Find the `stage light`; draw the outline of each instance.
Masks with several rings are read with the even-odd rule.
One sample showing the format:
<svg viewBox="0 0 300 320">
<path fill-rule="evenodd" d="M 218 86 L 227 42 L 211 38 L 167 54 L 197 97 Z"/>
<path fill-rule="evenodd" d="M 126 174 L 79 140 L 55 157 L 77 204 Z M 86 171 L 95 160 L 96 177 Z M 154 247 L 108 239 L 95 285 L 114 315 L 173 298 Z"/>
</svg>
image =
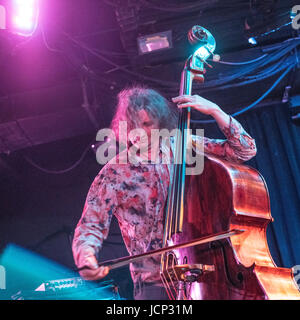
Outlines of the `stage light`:
<svg viewBox="0 0 300 320">
<path fill-rule="evenodd" d="M 148 35 L 139 37 L 137 39 L 138 44 L 139 54 L 144 54 L 164 49 L 172 48 L 172 32 L 170 31 L 164 31 L 166 32 L 162 32 Z"/>
<path fill-rule="evenodd" d="M 254 37 L 250 37 L 249 39 L 248 37 L 248 42 L 253 45 L 257 45 L 257 42 L 255 38 Z"/>
<path fill-rule="evenodd" d="M 11 32 L 15 33 L 22 36 L 30 36 L 33 34 L 37 27 L 38 22 L 39 12 L 38 0 L 12 0 L 11 9 L 11 15 L 12 13 L 11 22 Z"/>
</svg>

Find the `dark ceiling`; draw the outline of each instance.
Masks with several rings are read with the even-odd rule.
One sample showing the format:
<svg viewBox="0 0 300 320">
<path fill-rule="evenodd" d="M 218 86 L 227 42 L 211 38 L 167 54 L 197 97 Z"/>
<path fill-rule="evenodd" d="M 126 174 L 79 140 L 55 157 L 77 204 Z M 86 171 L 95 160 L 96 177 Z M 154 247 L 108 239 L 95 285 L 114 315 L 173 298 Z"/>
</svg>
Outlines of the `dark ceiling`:
<svg viewBox="0 0 300 320">
<path fill-rule="evenodd" d="M 33 37 L 25 39 L 11 34 L 3 29 L 0 34 L 0 63 L 1 67 L 0 80 L 0 153 L 7 154 L 39 145 L 83 135 L 94 135 L 98 129 L 109 125 L 115 105 L 117 92 L 125 86 L 137 83 L 143 83 L 158 89 L 168 97 L 177 95 L 179 87 L 180 75 L 184 62 L 193 49 L 187 40 L 187 32 L 193 25 L 200 25 L 211 31 L 217 42 L 217 52 L 224 61 L 245 61 L 259 57 L 271 48 L 289 39 L 297 36 L 290 25 L 281 28 L 275 32 L 270 31 L 290 22 L 290 10 L 298 1 L 276 0 L 192 0 L 163 0 L 45 0 L 41 2 L 39 26 Z M 202 88 L 198 85 L 194 90 L 217 102 L 228 112 L 233 112 L 251 103 L 261 96 L 274 82 L 280 74 L 272 73 L 270 68 L 270 77 L 239 87 L 239 95 L 230 85 L 226 88 L 210 86 Z M 173 47 L 153 54 L 139 55 L 136 37 L 171 30 L 172 34 Z M 206 80 L 209 84 L 225 75 L 236 73 L 234 67 L 222 64 L 210 63 L 215 67 L 208 70 Z M 296 94 L 299 83 L 290 77 L 285 78 L 266 99 L 279 101 L 289 80 L 293 85 L 291 92 Z M 258 39 L 258 45 L 252 48 L 247 40 L 249 36 L 255 36 L 264 33 L 269 33 Z"/>
</svg>

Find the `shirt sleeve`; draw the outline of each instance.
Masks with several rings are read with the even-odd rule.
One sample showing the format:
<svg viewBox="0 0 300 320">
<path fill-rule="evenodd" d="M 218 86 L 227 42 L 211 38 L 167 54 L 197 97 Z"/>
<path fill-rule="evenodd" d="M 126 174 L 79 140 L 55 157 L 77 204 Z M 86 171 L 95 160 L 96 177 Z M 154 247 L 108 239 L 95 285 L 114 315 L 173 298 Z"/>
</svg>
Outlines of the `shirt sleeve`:
<svg viewBox="0 0 300 320">
<path fill-rule="evenodd" d="M 226 160 L 237 162 L 244 162 L 249 160 L 256 155 L 257 150 L 256 147 L 255 140 L 246 132 L 242 126 L 237 120 L 230 116 L 230 123 L 228 127 L 220 128 L 224 134 L 227 139 L 211 139 L 203 136 L 204 153 L 214 155 L 222 158 Z M 202 137 L 198 136 L 192 135 L 192 144 L 195 151 L 195 147 L 196 143 L 201 141 Z"/>
<path fill-rule="evenodd" d="M 97 255 L 102 246 L 103 240 L 107 238 L 112 217 L 115 212 L 117 207 L 115 191 L 117 187 L 117 174 L 115 170 L 107 164 L 95 178 L 89 190 L 85 203 L 82 215 L 75 229 L 72 248 L 75 263 L 79 269 L 84 266 L 87 258 L 93 255 Z"/>
</svg>

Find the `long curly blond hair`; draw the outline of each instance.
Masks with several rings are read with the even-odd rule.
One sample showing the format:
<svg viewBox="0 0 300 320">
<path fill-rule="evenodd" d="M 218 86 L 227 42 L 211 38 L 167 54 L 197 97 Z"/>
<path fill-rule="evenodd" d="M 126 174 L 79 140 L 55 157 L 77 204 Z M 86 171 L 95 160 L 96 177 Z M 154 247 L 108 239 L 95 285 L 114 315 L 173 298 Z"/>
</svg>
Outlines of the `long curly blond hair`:
<svg viewBox="0 0 300 320">
<path fill-rule="evenodd" d="M 135 86 L 123 89 L 118 95 L 118 102 L 115 114 L 111 123 L 111 128 L 114 132 L 117 140 L 119 140 L 119 121 L 127 121 L 127 128 L 128 132 L 133 129 L 143 127 L 137 115 L 138 111 L 143 110 L 147 111 L 150 117 L 155 120 L 158 120 L 159 124 L 159 129 L 166 129 L 171 130 L 177 127 L 178 115 L 177 109 L 174 104 L 170 102 L 157 91 L 142 85 Z"/>
</svg>

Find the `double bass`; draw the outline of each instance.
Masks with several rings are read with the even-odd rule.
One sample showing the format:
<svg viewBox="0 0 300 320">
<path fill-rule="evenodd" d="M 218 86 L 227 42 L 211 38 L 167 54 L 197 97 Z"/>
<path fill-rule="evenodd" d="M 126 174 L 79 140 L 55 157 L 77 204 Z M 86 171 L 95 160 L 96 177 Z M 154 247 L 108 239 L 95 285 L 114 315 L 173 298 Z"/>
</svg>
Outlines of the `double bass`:
<svg viewBox="0 0 300 320">
<path fill-rule="evenodd" d="M 181 134 L 181 141 L 177 141 L 176 155 L 181 157 L 182 163 L 174 161 L 173 168 L 173 175 L 171 180 L 165 220 L 164 246 L 187 243 L 197 238 L 212 238 L 203 244 L 172 250 L 163 254 L 161 258 L 161 277 L 170 299 L 200 300 L 204 299 L 233 300 L 300 299 L 300 293 L 290 268 L 280 268 L 275 265 L 269 250 L 266 235 L 267 226 L 273 219 L 271 215 L 269 197 L 266 183 L 261 174 L 256 170 L 248 166 L 230 162 L 210 155 L 205 155 L 203 172 L 199 175 L 185 175 L 186 165 L 185 161 L 190 119 L 191 110 L 181 109 L 179 117 L 179 127 Z M 216 45 L 215 40 L 211 33 L 203 27 L 195 26 L 188 33 L 190 43 L 197 45 L 198 49 L 187 59 L 182 73 L 180 89 L 180 95 L 191 94 L 193 81 L 203 82 L 204 78 L 206 59 L 213 54 Z M 223 234 L 222 239 L 213 239 L 214 235 Z"/>
</svg>

